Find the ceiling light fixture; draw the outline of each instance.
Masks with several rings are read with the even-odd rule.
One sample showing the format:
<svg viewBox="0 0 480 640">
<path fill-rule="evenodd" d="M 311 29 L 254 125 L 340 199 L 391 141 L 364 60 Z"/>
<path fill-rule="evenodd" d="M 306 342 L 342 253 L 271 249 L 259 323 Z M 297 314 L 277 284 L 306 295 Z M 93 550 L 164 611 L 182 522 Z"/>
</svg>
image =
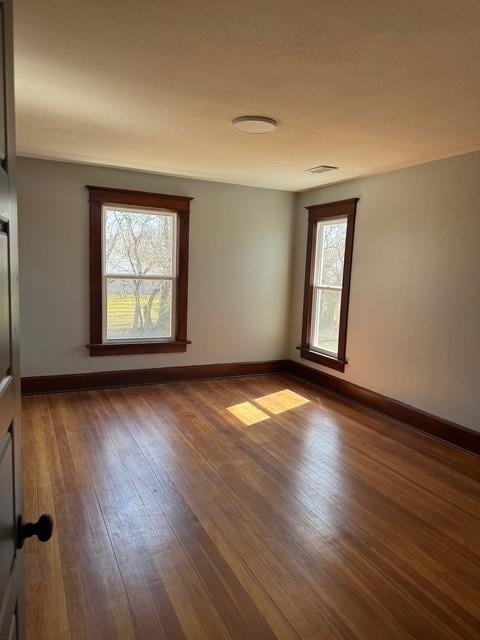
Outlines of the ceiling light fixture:
<svg viewBox="0 0 480 640">
<path fill-rule="evenodd" d="M 232 125 L 239 130 L 246 133 L 255 134 L 262 134 L 274 131 L 278 125 L 277 121 L 271 118 L 260 116 L 241 116 L 232 120 Z"/>
</svg>

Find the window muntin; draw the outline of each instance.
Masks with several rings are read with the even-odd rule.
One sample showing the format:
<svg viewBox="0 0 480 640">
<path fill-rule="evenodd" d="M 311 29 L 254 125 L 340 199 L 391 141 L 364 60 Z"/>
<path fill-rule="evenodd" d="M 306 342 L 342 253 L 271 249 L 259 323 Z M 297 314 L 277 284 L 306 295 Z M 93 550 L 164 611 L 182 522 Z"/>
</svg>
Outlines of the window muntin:
<svg viewBox="0 0 480 640">
<path fill-rule="evenodd" d="M 177 239 L 178 214 L 170 211 L 104 204 L 102 209 L 103 248 L 102 254 L 102 288 L 104 300 L 103 342 L 123 341 L 172 341 L 175 337 L 175 309 L 178 256 Z"/>
<path fill-rule="evenodd" d="M 342 289 L 347 225 L 347 217 L 316 222 L 316 229 L 312 310 L 310 345 L 311 349 L 334 357 L 338 357 Z"/>
</svg>

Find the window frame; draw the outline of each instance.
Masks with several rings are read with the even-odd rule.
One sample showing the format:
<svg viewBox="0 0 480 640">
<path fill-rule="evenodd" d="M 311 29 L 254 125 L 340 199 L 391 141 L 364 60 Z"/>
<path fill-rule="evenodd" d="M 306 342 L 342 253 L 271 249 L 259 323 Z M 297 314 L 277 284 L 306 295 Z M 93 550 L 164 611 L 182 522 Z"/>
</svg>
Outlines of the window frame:
<svg viewBox="0 0 480 640">
<path fill-rule="evenodd" d="M 347 363 L 346 356 L 346 348 L 351 275 L 354 233 L 357 203 L 359 198 L 350 199 L 306 207 L 308 214 L 308 227 L 303 312 L 301 344 L 299 348 L 301 357 L 338 371 L 343 372 Z M 311 347 L 312 321 L 315 284 L 315 269 L 317 234 L 318 223 L 337 219 L 346 219 L 347 223 L 340 309 L 338 348 L 337 356 L 329 355 Z"/>
<path fill-rule="evenodd" d="M 88 185 L 89 198 L 90 238 L 90 342 L 87 346 L 92 356 L 185 352 L 190 342 L 187 338 L 188 257 L 189 243 L 189 218 L 191 197 L 179 196 Z M 136 208 L 153 211 L 158 210 L 176 214 L 176 285 L 173 298 L 173 338 L 118 340 L 114 339 L 106 340 L 104 336 L 106 307 L 104 286 L 105 282 L 104 267 L 104 208 L 113 205 L 123 206 L 127 209 Z"/>
</svg>

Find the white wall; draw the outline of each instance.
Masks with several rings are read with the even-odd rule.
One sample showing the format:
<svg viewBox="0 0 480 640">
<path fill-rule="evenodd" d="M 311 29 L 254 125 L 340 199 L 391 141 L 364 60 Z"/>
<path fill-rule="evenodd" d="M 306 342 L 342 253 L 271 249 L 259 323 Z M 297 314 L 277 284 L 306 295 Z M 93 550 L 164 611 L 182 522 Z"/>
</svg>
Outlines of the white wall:
<svg viewBox="0 0 480 640">
<path fill-rule="evenodd" d="M 290 357 L 312 367 L 320 369 L 462 425 L 480 430 L 480 153 L 473 153 L 303 193 L 297 196 L 290 346 Z M 295 347 L 300 344 L 307 221 L 305 206 L 359 196 L 354 244 L 347 351 L 348 364 L 343 375 L 301 359 Z"/>
<path fill-rule="evenodd" d="M 293 207 L 293 195 L 286 192 L 237 186 L 92 166 L 18 158 L 18 174 L 22 355 L 22 375 L 27 376 L 224 362 L 268 360 L 286 357 L 287 347 L 288 305 Z M 194 196 L 191 208 L 188 319 L 188 337 L 192 342 L 186 353 L 127 356 L 90 357 L 85 345 L 89 342 L 89 282 L 88 205 L 86 184 Z"/>
</svg>

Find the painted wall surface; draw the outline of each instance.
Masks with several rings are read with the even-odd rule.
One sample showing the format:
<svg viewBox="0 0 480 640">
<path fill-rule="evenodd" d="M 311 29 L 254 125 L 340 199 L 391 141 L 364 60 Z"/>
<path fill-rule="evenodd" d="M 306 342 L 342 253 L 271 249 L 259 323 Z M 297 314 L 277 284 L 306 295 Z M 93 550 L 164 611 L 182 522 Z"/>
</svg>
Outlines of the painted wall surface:
<svg viewBox="0 0 480 640">
<path fill-rule="evenodd" d="M 480 153 L 473 153 L 298 194 L 178 178 L 109 168 L 20 158 L 18 164 L 22 346 L 23 376 L 241 361 L 257 361 L 289 357 L 468 427 L 480 430 Z M 188 332 L 192 343 L 186 353 L 91 358 L 85 346 L 89 341 L 88 217 L 87 184 L 194 196 L 191 215 Z M 300 343 L 306 236 L 306 205 L 359 196 L 353 262 L 346 367 L 344 375 L 301 359 L 295 347 Z"/>
<path fill-rule="evenodd" d="M 286 357 L 288 325 L 288 306 L 293 209 L 293 195 L 287 192 L 230 185 L 85 165 L 18 158 L 18 178 L 22 353 L 22 375 L 26 376 L 226 362 L 268 360 Z M 88 204 L 86 184 L 141 190 L 194 197 L 191 207 L 188 318 L 188 336 L 192 343 L 185 353 L 124 356 L 90 357 L 86 345 L 89 341 L 89 247 Z"/>
<path fill-rule="evenodd" d="M 480 153 L 473 153 L 302 193 L 297 195 L 292 286 L 290 337 L 290 357 L 312 367 L 320 369 L 462 425 L 480 430 Z M 347 348 L 348 363 L 344 375 L 301 359 L 295 347 L 300 344 L 307 224 L 305 206 L 344 199 L 359 196 L 354 246 Z"/>
</svg>

